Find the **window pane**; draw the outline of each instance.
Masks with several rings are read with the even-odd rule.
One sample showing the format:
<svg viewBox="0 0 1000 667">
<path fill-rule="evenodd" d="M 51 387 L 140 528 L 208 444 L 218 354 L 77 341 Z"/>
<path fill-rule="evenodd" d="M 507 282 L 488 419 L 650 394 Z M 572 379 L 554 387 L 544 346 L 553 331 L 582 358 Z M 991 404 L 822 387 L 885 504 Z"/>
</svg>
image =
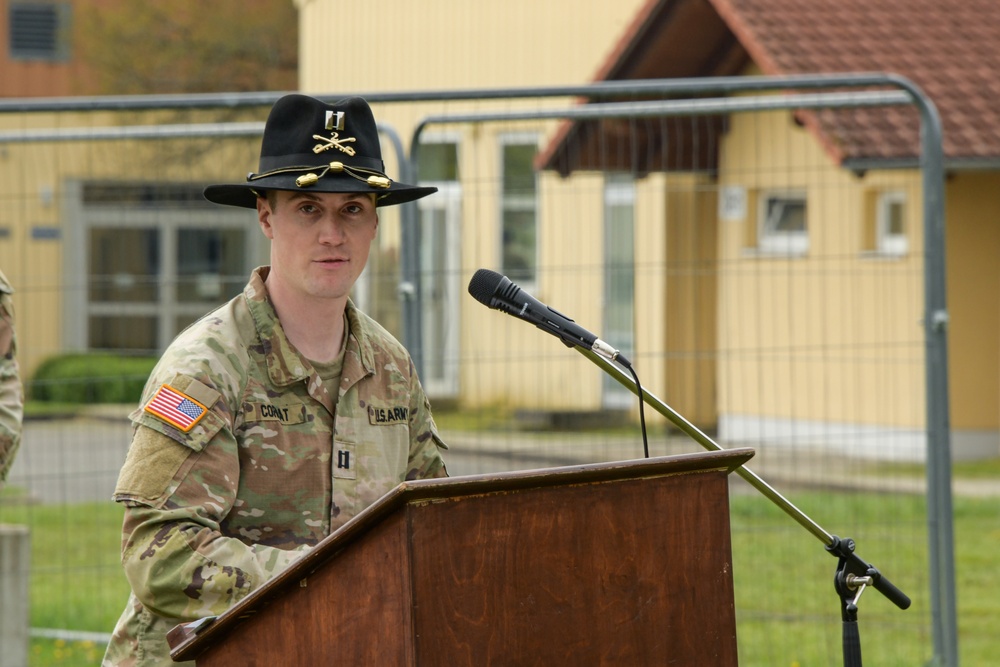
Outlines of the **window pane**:
<svg viewBox="0 0 1000 667">
<path fill-rule="evenodd" d="M 158 300 L 159 254 L 160 235 L 157 229 L 139 228 L 128 229 L 95 227 L 90 230 L 89 265 L 90 273 L 89 300 L 93 302 L 154 302 Z"/>
<path fill-rule="evenodd" d="M 243 266 L 245 253 L 246 233 L 239 229 L 182 229 L 178 230 L 177 260 L 178 272 L 176 298 L 178 302 L 205 302 L 220 303 L 238 294 L 243 288 L 246 278 Z"/>
<path fill-rule="evenodd" d="M 603 339 L 626 357 L 632 357 L 634 350 L 634 304 L 635 298 L 634 207 L 635 193 L 633 180 L 629 175 L 612 173 L 606 176 L 604 195 L 604 306 Z M 632 395 L 609 375 L 605 375 L 602 380 L 603 407 L 617 409 L 630 406 L 633 400 Z"/>
<path fill-rule="evenodd" d="M 458 169 L 457 148 L 456 143 L 429 143 L 420 145 L 418 161 L 419 181 L 459 181 Z"/>
<path fill-rule="evenodd" d="M 806 231 L 805 202 L 801 200 L 780 198 L 769 198 L 767 201 L 766 222 L 767 231 L 780 233 L 785 232 L 802 232 Z"/>
<path fill-rule="evenodd" d="M 890 235 L 900 235 L 904 234 L 904 219 L 903 215 L 904 209 L 903 203 L 899 201 L 893 201 L 888 203 L 887 208 L 887 223 L 886 232 Z"/>
<path fill-rule="evenodd" d="M 609 178 L 605 191 L 605 332 L 608 342 L 626 354 L 631 352 L 631 338 L 633 327 L 634 287 L 634 194 L 629 178 L 615 175 Z"/>
<path fill-rule="evenodd" d="M 91 316 L 89 320 L 88 337 L 88 348 L 100 350 L 127 350 L 148 353 L 152 353 L 156 351 L 157 318 L 152 316 Z"/>
<path fill-rule="evenodd" d="M 537 240 L 536 223 L 536 175 L 533 168 L 533 161 L 536 151 L 535 143 L 503 144 L 502 217 L 502 245 L 501 260 L 502 270 L 511 280 L 532 283 L 536 277 L 536 246 Z"/>
<path fill-rule="evenodd" d="M 444 209 L 433 209 L 422 212 L 422 266 L 426 268 L 421 280 L 421 288 L 424 295 L 423 342 L 425 350 L 423 375 L 430 381 L 441 381 L 447 378 L 446 355 L 440 352 L 445 348 L 450 313 L 449 308 L 447 281 L 449 277 L 446 271 L 448 260 L 446 215 Z"/>
<path fill-rule="evenodd" d="M 904 255 L 909 247 L 906 235 L 905 210 L 905 195 L 901 193 L 883 193 L 878 199 L 877 242 L 877 248 L 882 254 L 897 255 Z"/>
<path fill-rule="evenodd" d="M 535 216 L 534 211 L 512 211 L 508 210 L 503 213 L 503 249 L 502 264 L 504 274 L 513 281 L 530 282 L 535 280 L 535 245 L 536 239 Z"/>
<path fill-rule="evenodd" d="M 505 195 L 533 196 L 535 192 L 535 176 L 533 165 L 536 150 L 535 143 L 529 144 L 508 144 L 504 146 L 503 157 L 503 191 Z"/>
<path fill-rule="evenodd" d="M 631 206 L 618 205 L 608 208 L 608 221 L 609 229 L 606 246 L 608 290 L 607 308 L 614 308 L 626 303 L 629 313 L 628 319 L 621 322 L 624 327 L 630 328 L 632 324 L 631 317 L 631 306 L 634 295 L 633 265 L 634 261 L 633 218 L 633 210 Z M 618 319 L 608 318 L 618 323 Z"/>
<path fill-rule="evenodd" d="M 758 246 L 763 252 L 784 254 L 801 255 L 808 252 L 807 204 L 805 194 L 791 193 L 774 193 L 761 196 L 759 213 Z"/>
</svg>

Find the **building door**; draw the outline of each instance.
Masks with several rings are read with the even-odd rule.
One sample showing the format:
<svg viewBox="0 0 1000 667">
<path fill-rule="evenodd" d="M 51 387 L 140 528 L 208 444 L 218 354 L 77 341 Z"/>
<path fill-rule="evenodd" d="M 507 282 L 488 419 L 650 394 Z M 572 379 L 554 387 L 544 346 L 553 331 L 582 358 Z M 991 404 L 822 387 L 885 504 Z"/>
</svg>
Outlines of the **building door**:
<svg viewBox="0 0 1000 667">
<path fill-rule="evenodd" d="M 458 391 L 460 280 L 460 250 L 459 243 L 460 189 L 457 183 L 439 183 L 434 184 L 440 189 L 435 195 L 419 200 L 421 227 L 421 278 L 420 283 L 422 311 L 423 365 L 422 383 L 431 398 L 448 398 L 456 396 Z"/>
<path fill-rule="evenodd" d="M 461 191 L 459 183 L 459 142 L 456 136 L 444 135 L 424 139 L 419 150 L 419 180 L 421 185 L 436 186 L 437 194 L 418 200 L 420 215 L 420 287 L 422 354 L 423 367 L 420 380 L 430 398 L 452 398 L 458 394 L 459 320 L 461 285 L 460 239 Z"/>
</svg>

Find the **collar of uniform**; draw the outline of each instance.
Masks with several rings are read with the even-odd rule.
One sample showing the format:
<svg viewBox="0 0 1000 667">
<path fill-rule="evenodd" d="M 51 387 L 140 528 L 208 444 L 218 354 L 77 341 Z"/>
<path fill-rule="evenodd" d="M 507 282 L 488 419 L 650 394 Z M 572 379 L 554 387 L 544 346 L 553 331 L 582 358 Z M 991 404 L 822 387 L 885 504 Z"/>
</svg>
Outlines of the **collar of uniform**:
<svg viewBox="0 0 1000 667">
<path fill-rule="evenodd" d="M 362 364 L 368 374 L 374 374 L 374 355 L 370 332 L 367 325 L 366 318 L 362 317 L 361 313 L 349 298 L 346 308 L 346 312 L 348 319 L 351 334 L 358 342 L 360 356 Z"/>
<path fill-rule="evenodd" d="M 291 344 L 279 322 L 276 312 L 268 297 L 265 281 L 271 267 L 265 266 L 255 269 L 249 282 L 244 289 L 244 295 L 258 334 L 262 352 L 265 357 L 270 379 L 275 386 L 286 386 L 309 378 L 314 372 L 311 366 Z"/>
<path fill-rule="evenodd" d="M 269 376 L 274 386 L 286 386 L 309 378 L 315 373 L 311 365 L 290 343 L 278 319 L 277 314 L 267 295 L 265 283 L 270 267 L 265 266 L 255 269 L 244 291 L 249 310 L 254 321 L 266 360 Z M 352 302 L 348 300 L 346 311 L 352 337 L 357 340 L 361 362 L 368 374 L 374 373 L 374 355 L 369 332 L 361 315 Z"/>
</svg>

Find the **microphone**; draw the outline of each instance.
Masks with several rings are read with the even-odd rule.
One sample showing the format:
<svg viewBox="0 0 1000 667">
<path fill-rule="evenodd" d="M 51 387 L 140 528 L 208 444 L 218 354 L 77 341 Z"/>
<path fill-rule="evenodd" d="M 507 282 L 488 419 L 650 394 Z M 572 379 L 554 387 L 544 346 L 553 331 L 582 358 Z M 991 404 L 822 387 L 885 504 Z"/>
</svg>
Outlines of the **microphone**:
<svg viewBox="0 0 1000 667">
<path fill-rule="evenodd" d="M 575 346 L 590 350 L 611 361 L 616 361 L 626 368 L 631 368 L 631 363 L 614 348 L 564 315 L 542 303 L 527 293 L 505 276 L 487 269 L 479 269 L 473 276 L 468 287 L 469 294 L 483 304 L 490 308 L 505 312 L 528 322 L 558 338 L 569 347 Z"/>
</svg>

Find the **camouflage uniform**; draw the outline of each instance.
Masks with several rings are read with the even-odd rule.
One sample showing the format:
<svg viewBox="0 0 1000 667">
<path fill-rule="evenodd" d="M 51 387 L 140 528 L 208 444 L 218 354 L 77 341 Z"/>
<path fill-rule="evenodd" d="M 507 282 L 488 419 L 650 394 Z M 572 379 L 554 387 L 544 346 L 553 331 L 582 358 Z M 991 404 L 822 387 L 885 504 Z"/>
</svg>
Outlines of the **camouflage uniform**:
<svg viewBox="0 0 1000 667">
<path fill-rule="evenodd" d="M 183 332 L 168 349 L 148 381 L 142 406 L 131 415 L 136 431 L 113 498 L 125 505 L 122 560 L 133 591 L 108 648 L 104 665 L 172 665 L 164 635 L 176 624 L 223 612 L 397 484 L 407 479 L 446 476 L 440 442 L 427 400 L 406 351 L 387 331 L 348 303 L 349 331 L 338 398 L 334 404 L 313 367 L 291 346 L 265 293 L 266 267 L 256 271 L 242 294 Z M 178 417 L 174 425 L 155 415 L 155 395 L 166 384 L 174 400 L 187 400 L 188 417 Z"/>
<path fill-rule="evenodd" d="M 23 412 L 23 394 L 16 355 L 16 338 L 14 328 L 14 311 L 11 297 L 13 290 L 3 273 L 0 271 L 0 489 L 3 485 L 20 444 Z"/>
</svg>

